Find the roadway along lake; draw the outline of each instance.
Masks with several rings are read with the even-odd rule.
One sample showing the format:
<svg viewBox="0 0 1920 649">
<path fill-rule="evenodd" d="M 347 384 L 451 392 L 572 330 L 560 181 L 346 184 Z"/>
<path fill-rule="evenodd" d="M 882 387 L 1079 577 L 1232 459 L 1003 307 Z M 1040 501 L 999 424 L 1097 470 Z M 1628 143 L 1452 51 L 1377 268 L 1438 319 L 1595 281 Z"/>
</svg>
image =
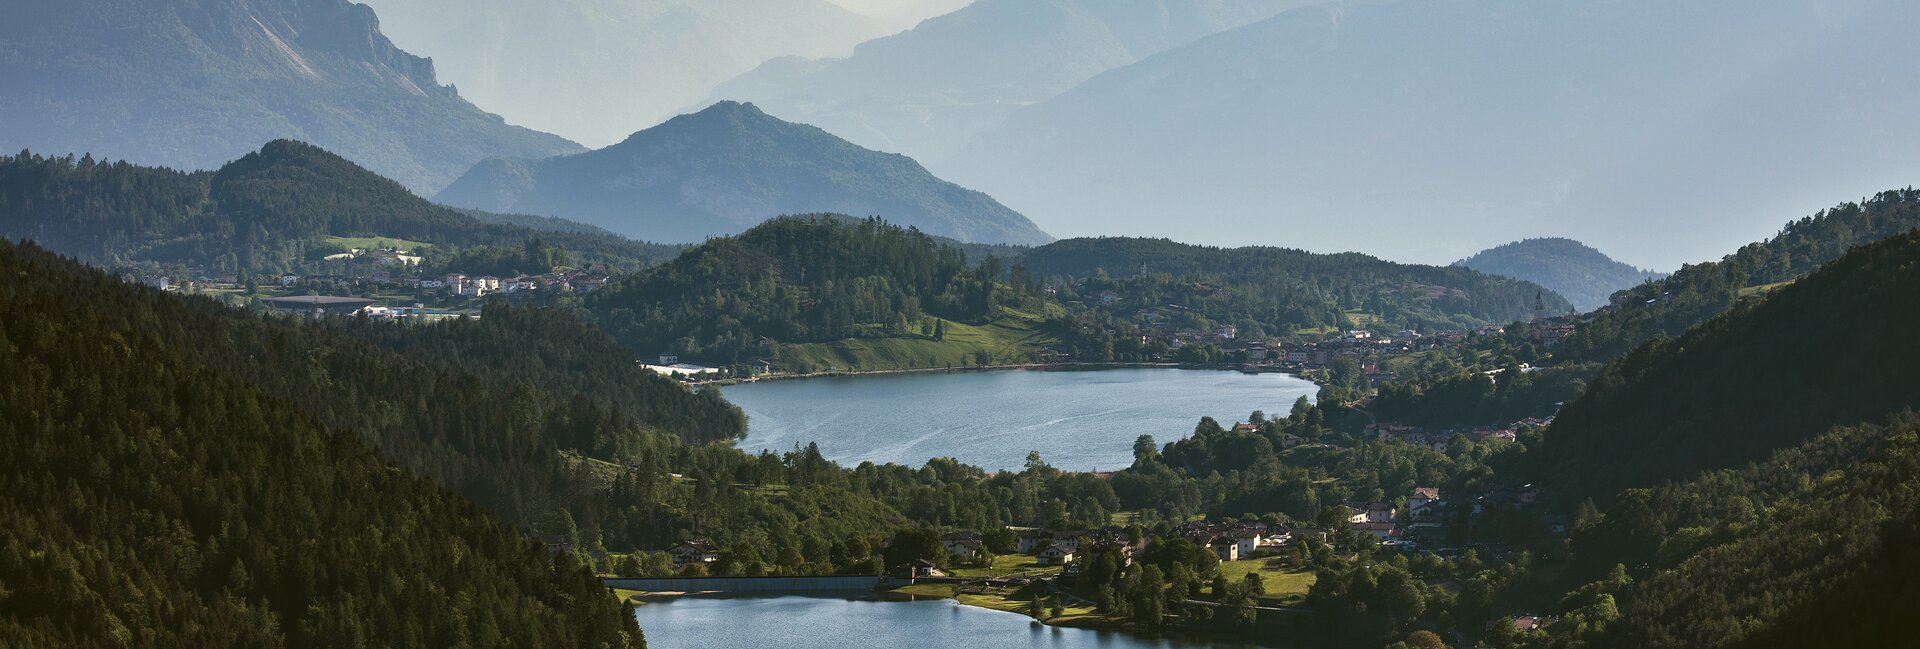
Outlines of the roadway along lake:
<svg viewBox="0 0 1920 649">
<path fill-rule="evenodd" d="M 848 467 L 866 461 L 919 466 L 934 457 L 950 457 L 991 470 L 1019 470 L 1029 451 L 1038 451 L 1049 464 L 1067 470 L 1114 470 L 1132 463 L 1132 443 L 1139 435 L 1150 434 L 1161 444 L 1188 436 L 1202 416 L 1213 416 L 1225 427 L 1244 419 L 1255 409 L 1284 417 L 1298 396 L 1313 398 L 1318 386 L 1296 377 L 1275 373 L 1252 375 L 1232 371 L 1143 368 L 1078 371 L 997 371 L 855 376 L 754 382 L 722 388 L 726 397 L 744 409 L 749 418 L 749 433 L 738 445 L 752 453 L 766 448 L 780 453 L 816 441 L 825 456 Z"/>
<path fill-rule="evenodd" d="M 869 649 L 974 647 L 981 648 L 1024 647 L 1059 649 L 1222 649 L 1254 646 L 1248 645 L 1141 637 L 1110 631 L 1044 626 L 1023 615 L 960 605 L 951 599 L 902 602 L 818 596 L 738 597 L 693 596 L 649 603 L 636 609 L 635 615 L 652 649 L 733 649 L 741 647 L 776 647 L 784 649 Z"/>
</svg>

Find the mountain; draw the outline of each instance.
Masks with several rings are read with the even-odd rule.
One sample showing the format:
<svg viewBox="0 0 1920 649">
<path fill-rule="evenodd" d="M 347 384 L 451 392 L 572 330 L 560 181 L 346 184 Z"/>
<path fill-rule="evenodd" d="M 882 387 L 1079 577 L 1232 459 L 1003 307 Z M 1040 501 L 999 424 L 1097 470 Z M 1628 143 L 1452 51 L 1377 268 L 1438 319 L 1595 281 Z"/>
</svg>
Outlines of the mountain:
<svg viewBox="0 0 1920 649">
<path fill-rule="evenodd" d="M 0 242 L 0 309 L 9 315 L 0 324 L 0 424 L 0 524 L 9 530 L 0 554 L 0 636 L 19 647 L 219 646 L 308 647 L 345 643 L 399 647 L 456 646 L 645 647 L 630 608 L 616 601 L 588 569 L 566 555 L 550 563 L 545 550 L 471 503 L 390 463 L 387 453 L 230 373 L 230 366 L 254 362 L 243 353 L 207 358 L 182 346 L 232 344 L 218 339 L 235 329 L 175 329 L 184 301 L 131 285 L 29 246 Z M 327 354 L 327 348 L 300 348 L 299 356 Z"/>
<path fill-rule="evenodd" d="M 1483 251 L 1453 264 L 1490 274 L 1532 281 L 1560 293 L 1581 310 L 1591 310 L 1606 305 L 1613 292 L 1664 276 L 1659 273 L 1637 269 L 1608 257 L 1599 251 L 1574 240 L 1561 238 L 1538 238 L 1513 242 Z"/>
<path fill-rule="evenodd" d="M 367 0 L 382 18 L 384 30 L 404 48 L 433 58 L 443 77 L 476 103 L 500 113 L 514 123 L 565 135 L 595 147 L 614 143 L 633 131 L 655 124 L 702 100 L 715 86 L 772 58 L 784 56 L 845 56 L 857 43 L 893 32 L 879 20 L 856 14 L 825 0 Z"/>
<path fill-rule="evenodd" d="M 104 263 L 147 262 L 199 264 L 217 271 L 279 274 L 298 270 L 339 249 L 335 237 L 380 237 L 430 244 L 425 256 L 432 261 L 482 249 L 522 249 L 531 242 L 565 249 L 576 261 L 636 267 L 671 257 L 678 248 L 634 241 L 606 233 L 498 222 L 528 217 L 475 216 L 426 202 L 399 185 L 316 146 L 285 140 L 272 142 L 212 172 L 187 173 L 130 164 L 36 155 L 0 156 L 0 237 L 34 239 L 50 249 Z M 530 265 L 525 272 L 550 271 Z"/>
<path fill-rule="evenodd" d="M 970 4 L 974 0 L 828 0 L 834 4 L 848 10 L 880 21 L 886 28 L 895 32 L 913 27 L 925 19 L 949 13 Z"/>
<path fill-rule="evenodd" d="M 1026 272 L 1053 279 L 1069 293 L 1062 299 L 1109 303 L 1104 308 L 1126 314 L 1178 305 L 1181 319 L 1202 315 L 1219 325 L 1237 325 L 1244 336 L 1294 337 L 1301 329 L 1350 329 L 1364 325 L 1398 329 L 1457 330 L 1529 319 L 1537 297 L 1550 312 L 1564 312 L 1569 306 L 1565 299 L 1530 282 L 1486 275 L 1466 268 L 1399 264 L 1356 253 L 1326 255 L 1291 249 L 1261 247 L 1219 248 L 1155 239 L 1109 237 L 1069 239 L 1029 250 L 1017 260 Z"/>
<path fill-rule="evenodd" d="M 1920 19 L 1920 5 L 1898 0 L 1762 0 L 1730 12 L 1716 6 L 1643 0 L 1538 3 L 1525 0 L 1386 0 L 1309 6 L 1203 39 L 1098 76 L 1046 101 L 1022 108 L 955 156 L 931 162 L 943 176 L 990 193 L 1062 236 L 1107 235 L 1166 236 L 1222 246 L 1279 241 L 1315 250 L 1360 250 L 1390 258 L 1441 263 L 1469 255 L 1487 231 L 1569 236 L 1608 251 L 1637 266 L 1669 268 L 1715 255 L 1766 233 L 1755 214 L 1813 211 L 1831 199 L 1909 184 L 1920 175 L 1920 133 L 1904 127 L 1920 104 L 1920 88 L 1901 81 L 1920 74 L 1920 46 L 1897 27 Z"/>
<path fill-rule="evenodd" d="M 1033 244 L 1052 240 L 1025 218 L 984 195 L 938 179 L 910 158 L 863 149 L 816 128 L 774 119 L 750 104 L 724 102 L 637 133 L 610 148 L 542 160 L 490 160 L 476 166 L 435 198 L 443 203 L 498 212 L 520 212 L 559 216 L 601 226 L 619 233 L 655 241 L 696 242 L 708 237 L 738 233 L 776 215 L 821 212 L 881 216 L 896 224 L 969 242 Z"/>
<path fill-rule="evenodd" d="M 505 156 L 539 157 L 581 150 L 568 140 L 511 125 L 463 100 L 452 87 L 437 84 L 432 62 L 399 50 L 382 34 L 373 11 L 345 0 L 28 0 L 9 7 L 10 18 L 0 26 L 0 134 L 0 149 L 89 152 L 96 156 L 185 169 L 214 168 L 276 138 L 313 141 L 422 193 L 434 191 L 483 158 Z"/>
<path fill-rule="evenodd" d="M 1117 2 L 1106 0 L 978 0 L 952 13 L 928 19 L 910 31 L 860 44 L 847 58 L 778 58 L 713 90 L 711 99 L 751 101 L 783 119 L 812 124 L 868 148 L 905 153 L 939 167 L 940 159 L 977 134 L 992 128 L 1017 108 L 1052 97 L 1100 73 L 1217 32 L 1271 16 L 1287 8 L 1308 4 L 1311 0 L 1161 0 Z"/>
</svg>

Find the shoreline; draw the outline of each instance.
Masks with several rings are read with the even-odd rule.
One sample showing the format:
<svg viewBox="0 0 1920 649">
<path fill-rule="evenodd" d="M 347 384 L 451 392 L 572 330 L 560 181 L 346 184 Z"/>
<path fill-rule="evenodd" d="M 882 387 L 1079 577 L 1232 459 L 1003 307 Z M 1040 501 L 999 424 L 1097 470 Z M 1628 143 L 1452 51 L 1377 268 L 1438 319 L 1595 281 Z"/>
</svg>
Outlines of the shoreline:
<svg viewBox="0 0 1920 649">
<path fill-rule="evenodd" d="M 767 381 L 793 380 L 842 377 L 981 372 L 998 371 L 1093 371 L 1115 369 L 1178 369 L 1220 371 L 1244 371 L 1245 365 L 1135 362 L 1064 362 L 1060 363 L 1027 363 L 959 366 L 954 367 L 907 368 L 829 371 L 805 373 L 780 373 L 740 379 L 736 378 L 684 382 L 690 386 L 726 386 Z M 1272 373 L 1283 374 L 1318 384 L 1318 380 L 1308 379 L 1296 371 L 1277 368 L 1262 367 L 1252 374 Z"/>
</svg>

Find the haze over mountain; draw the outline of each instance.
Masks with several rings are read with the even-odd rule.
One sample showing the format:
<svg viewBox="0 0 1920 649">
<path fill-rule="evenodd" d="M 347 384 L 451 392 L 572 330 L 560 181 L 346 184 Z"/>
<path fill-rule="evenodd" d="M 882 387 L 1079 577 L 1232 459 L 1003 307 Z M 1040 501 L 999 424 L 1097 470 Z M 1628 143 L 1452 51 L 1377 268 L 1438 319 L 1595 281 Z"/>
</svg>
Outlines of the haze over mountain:
<svg viewBox="0 0 1920 649">
<path fill-rule="evenodd" d="M 632 132 L 658 123 L 704 98 L 714 86 L 777 56 L 845 56 L 856 43 L 893 32 L 884 21 L 854 13 L 826 0 L 367 0 L 379 13 L 396 42 L 433 58 L 446 78 L 477 103 L 525 125 L 559 133 L 596 147 L 612 144 Z M 902 6 L 905 11 L 922 5 L 915 2 Z"/>
<path fill-rule="evenodd" d="M 1606 305 L 1614 292 L 1664 275 L 1657 272 L 1638 269 L 1614 260 L 1603 253 L 1577 241 L 1563 238 L 1539 238 L 1513 242 L 1482 251 L 1453 264 L 1490 274 L 1532 281 L 1560 293 L 1579 309 L 1590 310 Z"/>
<path fill-rule="evenodd" d="M 436 197 L 447 204 L 499 212 L 517 212 L 565 217 L 650 241 L 696 242 L 711 236 L 734 234 L 777 215 L 823 212 L 882 217 L 895 224 L 967 242 L 1036 244 L 1052 241 L 1030 221 L 986 195 L 938 179 L 909 157 L 863 149 L 816 128 L 773 119 L 750 104 L 724 102 L 634 134 L 617 145 L 585 153 L 542 160 L 490 160 L 478 165 Z"/>
<path fill-rule="evenodd" d="M 901 30 L 911 28 L 923 20 L 948 13 L 970 4 L 974 0 L 827 0 L 849 11 L 878 20 L 890 30 Z"/>
<path fill-rule="evenodd" d="M 1813 211 L 1837 196 L 1855 195 L 1920 179 L 1920 132 L 1908 127 L 1920 101 L 1920 45 L 1902 28 L 1920 18 L 1920 5 L 1890 0 L 1766 0 L 1737 7 L 1647 0 L 1542 3 L 1518 0 L 1458 0 L 1443 2 L 1352 2 L 1298 9 L 1111 71 L 1053 99 L 1021 110 L 956 158 L 934 164 L 945 176 L 992 193 L 1061 236 L 1139 234 L 1226 245 L 1271 242 L 1323 250 L 1357 250 L 1404 260 L 1438 262 L 1459 258 L 1490 243 L 1488 236 L 1565 235 L 1612 251 L 1638 266 L 1674 267 L 1764 236 L 1774 224 L 1751 215 Z"/>
<path fill-rule="evenodd" d="M 279 137 L 320 144 L 421 193 L 439 188 L 477 161 L 492 156 L 544 156 L 580 150 L 572 141 L 508 124 L 462 99 L 453 88 L 437 84 L 432 63 L 396 48 L 381 32 L 373 11 L 345 0 L 31 0 L 10 4 L 0 30 L 0 149 L 79 153 L 182 168 L 214 168 Z"/>
<path fill-rule="evenodd" d="M 1131 2 L 1104 0 L 981 0 L 953 13 L 933 18 L 904 33 L 860 44 L 848 58 L 819 60 L 791 57 L 776 59 L 715 89 L 711 98 L 751 101 L 783 119 L 813 124 L 863 146 L 911 155 L 932 163 L 979 133 L 995 126 L 1015 109 L 1056 95 L 1097 74 L 1214 33 L 1274 15 L 1284 9 L 1309 4 L 1311 0 L 1158 0 Z"/>
</svg>

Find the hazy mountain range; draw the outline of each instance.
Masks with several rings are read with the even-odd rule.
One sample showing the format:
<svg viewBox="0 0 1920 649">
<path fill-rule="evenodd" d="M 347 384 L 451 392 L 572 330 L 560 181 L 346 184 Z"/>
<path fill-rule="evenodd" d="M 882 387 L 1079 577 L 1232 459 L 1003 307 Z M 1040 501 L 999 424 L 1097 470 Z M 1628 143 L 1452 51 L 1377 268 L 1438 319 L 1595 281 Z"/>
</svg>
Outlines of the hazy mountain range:
<svg viewBox="0 0 1920 649">
<path fill-rule="evenodd" d="M 1458 258 L 1485 245 L 1491 230 L 1510 238 L 1554 232 L 1624 253 L 1633 264 L 1669 267 L 1766 235 L 1770 224 L 1752 215 L 1813 210 L 1837 196 L 1856 195 L 1920 178 L 1920 132 L 1909 127 L 1920 100 L 1920 45 L 1904 29 L 1920 17 L 1920 4 L 1890 0 L 1768 0 L 1733 6 L 1639 0 L 1540 3 L 1524 0 L 1344 2 L 1297 9 L 1107 72 L 1047 101 L 1020 110 L 953 159 L 928 161 L 946 177 L 989 192 L 1065 237 L 1095 233 L 1157 235 L 1222 245 L 1266 242 L 1435 262 Z"/>
<path fill-rule="evenodd" d="M 481 159 L 492 156 L 544 156 L 580 150 L 563 138 L 512 126 L 464 101 L 452 88 L 437 84 L 432 63 L 395 48 L 380 32 L 372 10 L 340 0 L 29 0 L 8 4 L 0 36 L 0 149 L 79 153 L 184 168 L 215 168 L 276 138 L 295 138 L 322 145 L 421 192 L 438 188 Z"/>
<path fill-rule="evenodd" d="M 855 44 L 890 32 L 882 21 L 857 14 L 825 0 L 367 0 L 379 13 L 387 32 L 403 47 L 433 58 L 447 79 L 475 101 L 519 124 L 558 133 L 596 147 L 614 143 L 633 131 L 651 126 L 704 98 L 713 86 L 779 55 L 835 56 L 848 54 Z"/>
<path fill-rule="evenodd" d="M 1030 221 L 986 195 L 938 179 L 909 157 L 863 149 L 817 128 L 776 120 L 749 104 L 722 102 L 699 112 L 675 118 L 604 149 L 543 160 L 490 160 L 477 166 L 438 195 L 436 200 L 459 207 L 565 217 L 649 241 L 696 242 L 712 236 L 739 233 L 766 219 L 785 214 L 829 212 L 861 216 L 878 215 L 896 224 L 967 242 L 1037 244 L 1053 240 Z"/>
<path fill-rule="evenodd" d="M 929 19 L 912 30 L 859 45 L 850 57 L 826 59 L 791 57 L 774 60 L 715 89 L 711 98 L 751 101 L 783 119 L 813 124 L 864 146 L 933 161 L 994 126 L 1017 108 L 1052 97 L 1102 72 L 1130 64 L 1164 50 L 1310 2 L 1306 0 L 979 0 L 953 13 Z"/>
<path fill-rule="evenodd" d="M 1591 310 L 1607 305 L 1612 293 L 1661 277 L 1663 273 L 1638 269 L 1613 259 L 1598 250 L 1574 240 L 1562 238 L 1536 238 L 1506 244 L 1483 251 L 1454 264 L 1490 274 L 1532 281 L 1560 293 L 1581 310 Z"/>
</svg>

